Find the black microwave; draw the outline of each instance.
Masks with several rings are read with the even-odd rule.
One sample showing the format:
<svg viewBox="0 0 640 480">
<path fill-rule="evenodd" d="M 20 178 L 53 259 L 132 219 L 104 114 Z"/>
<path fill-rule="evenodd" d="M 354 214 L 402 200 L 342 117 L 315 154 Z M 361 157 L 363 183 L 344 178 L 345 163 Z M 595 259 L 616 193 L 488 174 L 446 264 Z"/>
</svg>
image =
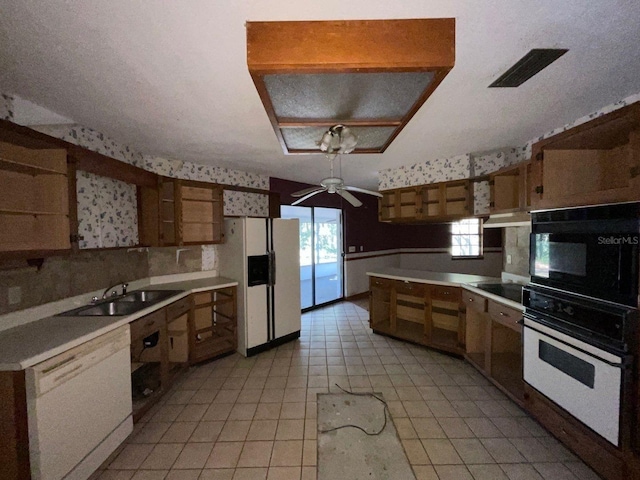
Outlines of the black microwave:
<svg viewBox="0 0 640 480">
<path fill-rule="evenodd" d="M 532 230 L 530 242 L 530 274 L 532 283 L 594 298 L 634 307 L 638 306 L 638 290 L 640 235 L 640 202 L 610 205 L 532 212 Z"/>
</svg>

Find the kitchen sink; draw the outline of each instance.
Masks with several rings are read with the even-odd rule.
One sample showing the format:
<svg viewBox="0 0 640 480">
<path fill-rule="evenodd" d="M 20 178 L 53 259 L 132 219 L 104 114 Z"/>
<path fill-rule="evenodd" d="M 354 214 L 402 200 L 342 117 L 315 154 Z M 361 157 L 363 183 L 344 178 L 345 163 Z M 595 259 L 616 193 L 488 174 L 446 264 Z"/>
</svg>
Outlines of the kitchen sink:
<svg viewBox="0 0 640 480">
<path fill-rule="evenodd" d="M 164 300 L 181 292 L 180 290 L 138 290 L 118 297 L 114 297 L 58 314 L 57 316 L 123 316 L 131 314 Z"/>
</svg>

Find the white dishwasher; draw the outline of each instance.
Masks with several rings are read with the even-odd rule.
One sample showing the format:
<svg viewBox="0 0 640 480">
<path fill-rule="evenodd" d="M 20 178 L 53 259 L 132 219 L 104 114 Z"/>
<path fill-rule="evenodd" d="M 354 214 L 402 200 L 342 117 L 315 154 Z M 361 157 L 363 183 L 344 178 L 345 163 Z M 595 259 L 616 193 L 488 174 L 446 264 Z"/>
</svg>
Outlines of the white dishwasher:
<svg viewBox="0 0 640 480">
<path fill-rule="evenodd" d="M 132 431 L 132 408 L 130 362 L 130 326 L 126 325 L 26 370 L 30 461 L 33 480 L 84 479 L 89 477 L 127 437 Z"/>
</svg>

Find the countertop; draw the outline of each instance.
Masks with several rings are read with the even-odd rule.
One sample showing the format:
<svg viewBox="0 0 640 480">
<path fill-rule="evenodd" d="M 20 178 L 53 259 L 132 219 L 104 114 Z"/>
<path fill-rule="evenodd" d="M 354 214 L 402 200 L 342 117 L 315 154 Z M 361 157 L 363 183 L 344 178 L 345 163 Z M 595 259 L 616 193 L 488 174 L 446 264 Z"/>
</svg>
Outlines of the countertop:
<svg viewBox="0 0 640 480">
<path fill-rule="evenodd" d="M 461 286 L 462 284 L 484 282 L 499 283 L 501 278 L 484 276 L 455 273 L 451 273 L 427 271 L 388 267 L 367 273 L 367 275 L 403 281 L 410 281 L 420 283 L 425 283 L 452 286 Z"/>
<path fill-rule="evenodd" d="M 367 275 L 403 281 L 462 287 L 468 290 L 508 306 L 524 311 L 522 304 L 513 301 L 504 297 L 499 296 L 477 288 L 477 284 L 482 283 L 504 283 L 501 278 L 466 274 L 426 271 L 388 267 L 371 272 L 367 272 Z"/>
<path fill-rule="evenodd" d="M 209 277 L 169 282 L 162 282 L 162 277 L 155 277 L 148 280 L 146 288 L 161 290 L 182 290 L 181 292 L 149 307 L 127 316 L 107 317 L 78 317 L 50 316 L 16 326 L 0 332 L 0 371 L 10 371 L 23 370 L 108 332 L 170 304 L 192 293 L 238 285 L 236 281 L 225 277 Z"/>
</svg>

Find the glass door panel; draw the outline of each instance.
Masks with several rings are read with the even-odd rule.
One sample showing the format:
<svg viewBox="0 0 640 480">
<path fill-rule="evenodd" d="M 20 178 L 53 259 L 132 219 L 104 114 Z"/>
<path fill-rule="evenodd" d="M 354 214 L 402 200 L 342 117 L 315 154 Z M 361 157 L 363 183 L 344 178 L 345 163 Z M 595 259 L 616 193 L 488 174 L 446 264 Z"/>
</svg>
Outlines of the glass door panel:
<svg viewBox="0 0 640 480">
<path fill-rule="evenodd" d="M 287 206 L 281 205 L 281 218 L 298 218 L 300 222 L 300 266 L 301 288 L 301 309 L 306 309 L 342 298 L 343 294 L 342 235 L 341 213 L 339 209 L 315 207 Z"/>
<path fill-rule="evenodd" d="M 315 304 L 317 305 L 336 300 L 342 297 L 342 260 L 341 213 L 339 209 L 315 207 L 314 212 L 314 259 L 315 267 L 314 271 L 315 285 Z"/>
</svg>

